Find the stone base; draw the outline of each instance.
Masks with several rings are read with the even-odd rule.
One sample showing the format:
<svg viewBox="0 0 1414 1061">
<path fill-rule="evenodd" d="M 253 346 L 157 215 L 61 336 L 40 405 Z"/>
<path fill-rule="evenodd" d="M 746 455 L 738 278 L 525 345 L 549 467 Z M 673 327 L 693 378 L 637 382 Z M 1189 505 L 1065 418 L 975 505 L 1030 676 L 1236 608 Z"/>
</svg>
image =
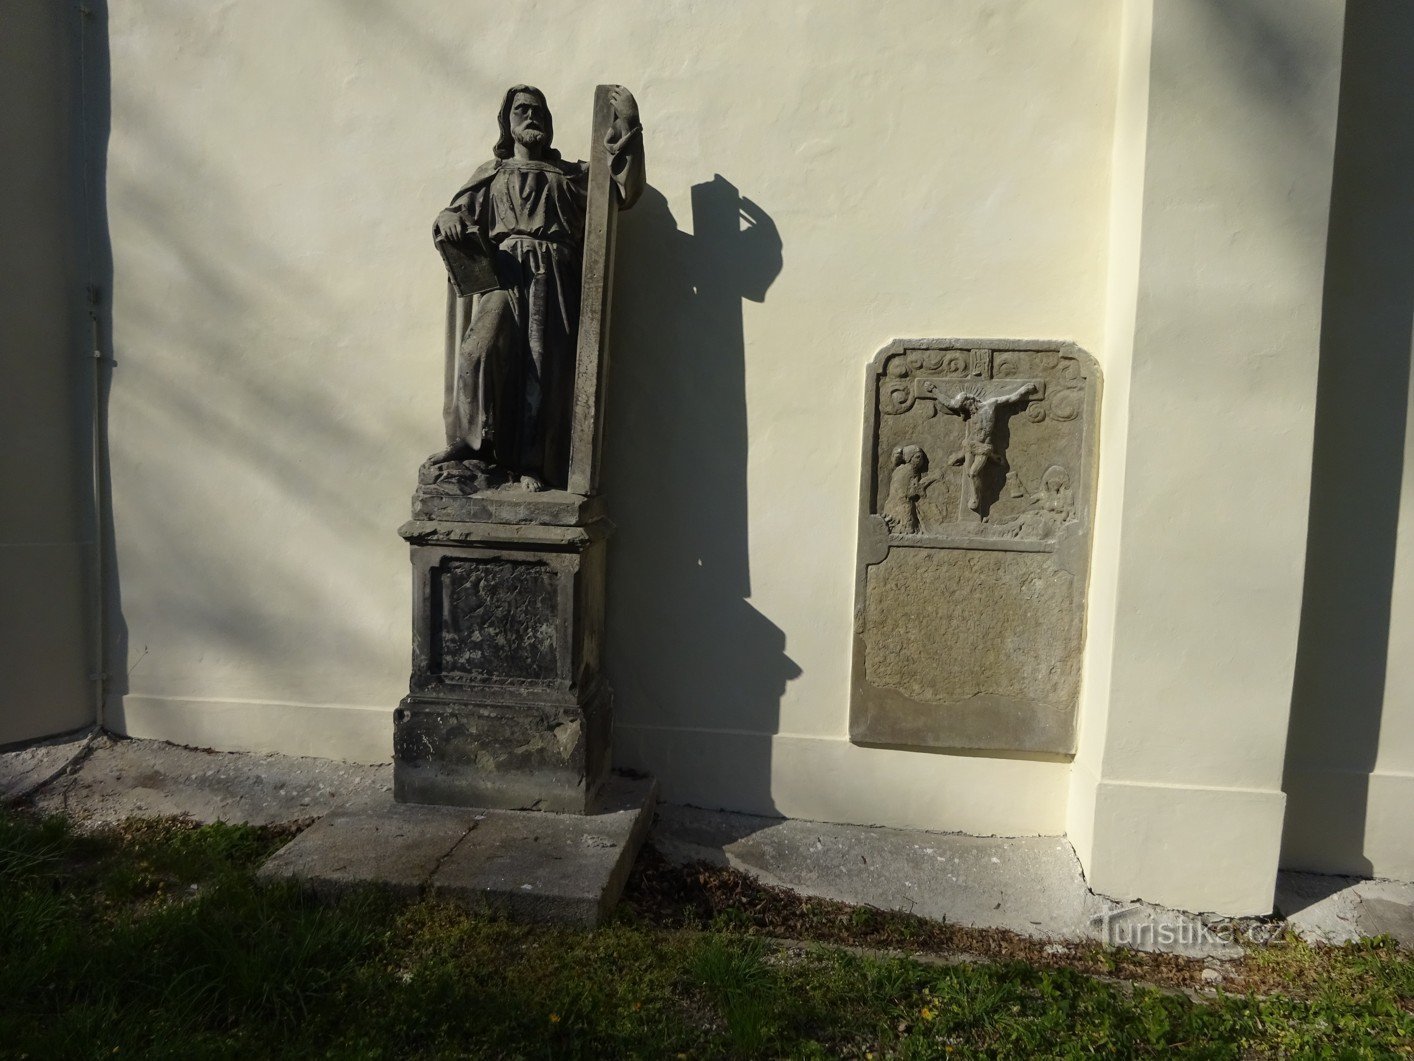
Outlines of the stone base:
<svg viewBox="0 0 1414 1061">
<path fill-rule="evenodd" d="M 467 901 L 516 920 L 600 925 L 616 904 L 653 819 L 658 789 L 653 779 L 614 777 L 604 786 L 601 798 L 589 814 L 561 814 L 389 804 L 375 808 L 333 812 L 299 835 L 269 859 L 259 874 L 264 880 L 297 880 L 322 895 L 336 895 L 358 885 L 378 885 L 411 897 L 428 893 Z"/>
<path fill-rule="evenodd" d="M 422 488 L 414 498 L 416 518 L 399 529 L 410 548 L 413 571 L 413 660 L 408 693 L 394 714 L 395 797 L 401 802 L 583 813 L 590 808 L 610 766 L 611 695 L 600 673 L 606 544 L 610 528 L 600 499 L 552 491 L 501 490 L 460 497 L 426 495 Z"/>
<path fill-rule="evenodd" d="M 611 718 L 610 694 L 604 686 L 584 704 L 448 702 L 410 695 L 403 700 L 394 715 L 394 794 L 397 801 L 463 807 L 539 810 L 585 814 L 593 807 L 600 787 L 608 776 Z"/>
</svg>

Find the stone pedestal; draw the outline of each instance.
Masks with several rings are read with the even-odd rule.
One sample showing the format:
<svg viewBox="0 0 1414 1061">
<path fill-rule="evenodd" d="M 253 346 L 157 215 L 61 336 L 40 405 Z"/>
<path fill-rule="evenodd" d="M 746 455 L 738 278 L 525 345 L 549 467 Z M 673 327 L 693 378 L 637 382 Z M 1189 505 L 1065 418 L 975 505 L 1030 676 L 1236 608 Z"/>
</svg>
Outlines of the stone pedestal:
<svg viewBox="0 0 1414 1061">
<path fill-rule="evenodd" d="M 612 529 L 600 500 L 555 490 L 536 493 L 511 488 L 468 497 L 444 496 L 420 490 L 413 500 L 413 519 L 399 529 L 412 548 L 414 633 L 410 690 L 394 715 L 394 789 L 398 802 L 586 813 L 591 808 L 610 767 L 611 695 L 601 675 L 606 540 Z"/>
</svg>

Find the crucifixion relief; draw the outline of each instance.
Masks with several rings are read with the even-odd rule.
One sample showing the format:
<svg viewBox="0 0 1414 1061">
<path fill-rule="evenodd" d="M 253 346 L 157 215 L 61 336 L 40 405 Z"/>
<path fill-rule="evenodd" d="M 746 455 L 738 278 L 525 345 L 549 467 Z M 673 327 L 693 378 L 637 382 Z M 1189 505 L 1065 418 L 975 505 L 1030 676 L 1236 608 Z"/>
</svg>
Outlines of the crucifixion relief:
<svg viewBox="0 0 1414 1061">
<path fill-rule="evenodd" d="M 1010 392 L 988 398 L 977 388 L 965 388 L 951 398 L 939 398 L 938 407 L 964 420 L 964 436 L 961 448 L 947 459 L 947 465 L 962 467 L 966 480 L 963 492 L 963 519 L 980 519 L 984 479 L 989 466 L 1006 467 L 1005 457 L 996 449 L 996 432 L 998 424 L 998 411 L 1001 407 L 1024 403 L 1040 396 L 1042 390 L 1035 382 L 1028 382 Z"/>
<path fill-rule="evenodd" d="M 874 355 L 867 378 L 851 679 L 850 735 L 853 742 L 870 745 L 1073 754 L 1083 644 L 1098 426 L 1099 370 L 1092 358 L 1070 342 L 1034 340 L 896 339 Z"/>
</svg>

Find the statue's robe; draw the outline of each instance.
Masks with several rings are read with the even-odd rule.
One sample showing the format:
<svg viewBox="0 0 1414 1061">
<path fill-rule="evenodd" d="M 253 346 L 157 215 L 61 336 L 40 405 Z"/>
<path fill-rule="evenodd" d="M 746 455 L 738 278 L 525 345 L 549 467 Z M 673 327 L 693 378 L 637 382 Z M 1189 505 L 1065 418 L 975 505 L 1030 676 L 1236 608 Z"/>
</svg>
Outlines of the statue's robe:
<svg viewBox="0 0 1414 1061">
<path fill-rule="evenodd" d="M 456 320 L 463 323 L 446 415 L 447 443 L 464 442 L 475 457 L 515 475 L 533 475 L 548 487 L 565 488 L 568 476 L 570 418 L 580 306 L 584 232 L 588 189 L 588 162 L 567 162 L 556 156 L 548 161 L 497 159 L 480 167 L 458 192 L 449 207 L 478 231 L 492 250 L 499 289 L 458 301 Z M 644 184 L 640 130 L 633 130 L 611 155 L 611 168 L 622 208 L 633 204 Z"/>
</svg>

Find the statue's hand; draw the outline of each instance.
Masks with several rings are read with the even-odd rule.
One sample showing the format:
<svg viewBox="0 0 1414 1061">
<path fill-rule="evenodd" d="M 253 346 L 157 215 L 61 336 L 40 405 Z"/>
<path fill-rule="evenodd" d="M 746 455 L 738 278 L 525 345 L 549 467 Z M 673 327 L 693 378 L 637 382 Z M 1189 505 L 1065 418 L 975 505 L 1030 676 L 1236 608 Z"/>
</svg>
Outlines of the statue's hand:
<svg viewBox="0 0 1414 1061">
<path fill-rule="evenodd" d="M 444 210 L 438 216 L 434 225 L 436 239 L 455 242 L 463 238 L 467 232 L 467 225 L 462 215 L 452 210 Z"/>
<path fill-rule="evenodd" d="M 639 124 L 639 112 L 637 103 L 633 95 L 626 87 L 618 85 L 611 90 L 609 99 L 614 111 L 616 120 L 621 126 L 621 135 L 626 134 Z"/>
</svg>

